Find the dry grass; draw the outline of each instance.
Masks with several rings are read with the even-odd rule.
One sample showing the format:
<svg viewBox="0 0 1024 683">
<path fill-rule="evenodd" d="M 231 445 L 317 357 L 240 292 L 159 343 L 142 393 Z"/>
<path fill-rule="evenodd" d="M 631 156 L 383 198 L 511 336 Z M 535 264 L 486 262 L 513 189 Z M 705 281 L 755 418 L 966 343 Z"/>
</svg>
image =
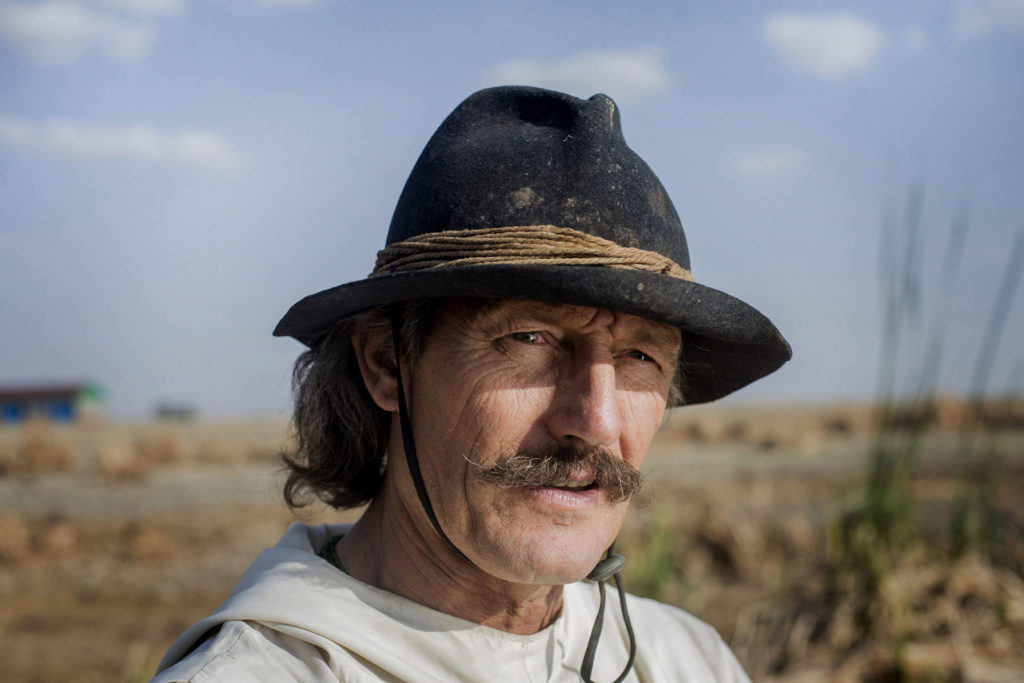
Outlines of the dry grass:
<svg viewBox="0 0 1024 683">
<path fill-rule="evenodd" d="M 204 466 L 241 466 L 253 463 L 271 463 L 288 442 L 286 424 L 282 421 L 263 420 L 225 424 L 156 421 L 122 425 L 114 425 L 94 422 L 75 425 L 55 425 L 42 421 L 0 428 L 0 478 L 26 479 L 64 471 L 89 478 L 97 478 L 110 483 L 143 481 L 160 469 Z"/>
<path fill-rule="evenodd" d="M 917 515 L 916 531 L 895 547 L 864 536 L 854 543 L 835 536 L 855 501 L 862 501 L 866 475 L 863 469 L 808 467 L 806 457 L 782 459 L 777 470 L 757 468 L 711 485 L 704 479 L 689 486 L 661 483 L 651 504 L 632 513 L 619 547 L 629 558 L 627 584 L 631 590 L 682 606 L 712 622 L 728 639 L 754 681 L 979 681 L 1024 680 L 1024 581 L 1024 502 L 1018 492 L 1024 488 L 1024 431 L 1016 430 L 1000 434 L 1010 453 L 990 499 L 996 518 L 997 553 L 972 552 L 956 557 L 949 521 L 955 507 L 960 473 L 956 459 L 940 455 L 936 449 L 954 452 L 960 439 L 955 431 L 930 435 L 918 454 L 920 466 L 908 481 L 908 493 Z M 762 451 L 761 459 L 781 457 Z M 864 561 L 877 563 L 865 572 Z M 871 529 L 860 524 L 858 534 Z"/>
<path fill-rule="evenodd" d="M 0 476 L 14 476 L 27 477 L 40 475 L 67 469 L 71 461 L 70 447 L 66 440 L 52 430 L 46 421 L 31 421 L 19 430 L 21 434 L 19 440 L 12 442 L 0 443 Z"/>
<path fill-rule="evenodd" d="M 682 412 L 668 423 L 649 459 L 653 487 L 633 508 L 618 547 L 627 556 L 627 588 L 682 606 L 719 628 L 756 681 L 995 681 L 1024 679 L 1024 591 L 1020 578 L 1024 560 L 1024 461 L 1024 431 L 1004 432 L 1010 456 L 994 494 L 1003 552 L 999 559 L 970 552 L 954 562 L 948 559 L 949 529 L 945 522 L 957 492 L 956 460 L 946 455 L 957 435 L 939 430 L 925 443 L 911 489 L 921 514 L 922 542 L 893 557 L 875 605 L 875 628 L 864 625 L 865 591 L 853 575 L 839 576 L 830 557 L 829 523 L 865 483 L 868 407 Z M 0 448 L 21 452 L 27 441 L 66 452 L 59 469 L 7 470 L 0 481 L 0 681 L 145 680 L 172 639 L 221 601 L 257 551 L 274 541 L 293 518 L 280 502 L 274 453 L 287 437 L 286 425 L 279 423 L 226 425 L 159 423 L 0 431 Z M 774 428 L 776 444 L 767 449 L 761 429 Z M 721 458 L 733 464 L 728 471 L 712 465 Z M 813 439 L 798 435 L 806 429 L 819 435 Z"/>
</svg>

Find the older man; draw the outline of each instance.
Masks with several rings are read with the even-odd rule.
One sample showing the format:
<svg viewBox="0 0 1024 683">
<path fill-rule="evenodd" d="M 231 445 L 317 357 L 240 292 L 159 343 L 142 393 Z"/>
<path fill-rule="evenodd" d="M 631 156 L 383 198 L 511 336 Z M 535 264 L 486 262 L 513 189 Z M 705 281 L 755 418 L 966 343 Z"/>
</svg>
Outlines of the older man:
<svg viewBox="0 0 1024 683">
<path fill-rule="evenodd" d="M 693 280 L 682 224 L 658 179 L 623 141 L 616 106 L 602 94 L 586 100 L 536 88 L 504 87 L 474 93 L 446 119 L 423 151 L 399 200 L 384 249 L 370 277 L 304 298 L 287 313 L 274 333 L 296 337 L 310 347 L 295 365 L 297 452 L 285 459 L 290 472 L 284 495 L 293 506 L 317 497 L 338 509 L 369 504 L 356 525 L 293 526 L 278 545 L 258 556 L 226 603 L 176 641 L 162 663 L 158 681 L 324 680 L 499 681 L 745 681 L 746 676 L 714 630 L 680 610 L 625 594 L 618 572 L 623 560 L 611 551 L 631 497 L 643 482 L 638 469 L 668 406 L 711 401 L 773 371 L 789 358 L 789 347 L 774 326 L 753 307 Z M 617 582 L 619 604 L 605 607 L 605 579 Z"/>
</svg>

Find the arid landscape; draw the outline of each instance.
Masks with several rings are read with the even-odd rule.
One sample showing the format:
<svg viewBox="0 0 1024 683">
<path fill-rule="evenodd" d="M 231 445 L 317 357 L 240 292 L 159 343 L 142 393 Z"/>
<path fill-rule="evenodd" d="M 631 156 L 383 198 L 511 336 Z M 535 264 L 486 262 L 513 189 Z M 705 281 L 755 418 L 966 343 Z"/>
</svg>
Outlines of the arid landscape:
<svg viewBox="0 0 1024 683">
<path fill-rule="evenodd" d="M 881 486 L 872 458 L 879 442 L 875 410 L 866 406 L 699 407 L 677 412 L 667 421 L 644 466 L 651 484 L 635 503 L 620 542 L 629 590 L 678 604 L 718 627 L 756 681 L 1024 681 L 1024 419 L 1017 401 L 965 417 L 965 405 L 946 400 L 905 419 L 913 455 L 912 467 L 896 470 L 911 501 L 887 527 L 864 510 L 892 508 L 866 499 Z M 281 503 L 277 454 L 289 441 L 286 421 L 214 423 L 200 421 L 59 425 L 38 423 L 0 428 L 0 681 L 145 681 L 165 649 L 183 629 L 219 604 L 256 552 L 273 543 L 295 516 Z M 337 519 L 325 510 L 310 510 L 304 520 Z"/>
</svg>

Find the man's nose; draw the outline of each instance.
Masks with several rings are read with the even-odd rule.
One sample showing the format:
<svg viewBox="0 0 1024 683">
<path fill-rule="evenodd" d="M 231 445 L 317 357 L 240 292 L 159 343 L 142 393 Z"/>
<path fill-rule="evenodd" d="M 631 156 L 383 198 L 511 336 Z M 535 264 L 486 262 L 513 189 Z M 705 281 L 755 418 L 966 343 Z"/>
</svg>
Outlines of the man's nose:
<svg viewBox="0 0 1024 683">
<path fill-rule="evenodd" d="M 614 361 L 610 354 L 589 352 L 580 354 L 563 375 L 557 387 L 548 427 L 556 439 L 563 442 L 577 439 L 590 445 L 613 446 L 618 442 L 622 426 L 622 418 L 616 388 L 616 374 Z"/>
</svg>

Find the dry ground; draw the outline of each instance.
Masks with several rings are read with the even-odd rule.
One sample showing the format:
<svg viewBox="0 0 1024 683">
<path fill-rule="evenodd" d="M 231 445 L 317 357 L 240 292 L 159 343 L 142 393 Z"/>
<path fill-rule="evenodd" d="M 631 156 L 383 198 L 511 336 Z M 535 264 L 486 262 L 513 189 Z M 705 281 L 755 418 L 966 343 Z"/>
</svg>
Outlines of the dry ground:
<svg viewBox="0 0 1024 683">
<path fill-rule="evenodd" d="M 645 465 L 652 485 L 635 505 L 623 536 L 630 589 L 679 604 L 718 627 L 756 680 L 805 681 L 904 680 L 1024 681 L 1024 587 L 1018 574 L 969 555 L 955 563 L 938 563 L 927 545 L 942 545 L 944 524 L 955 489 L 956 437 L 941 430 L 929 437 L 915 483 L 926 546 L 907 553 L 887 588 L 906 609 L 891 617 L 901 625 L 900 669 L 893 669 L 891 644 L 857 641 L 847 599 L 829 592 L 825 532 L 844 500 L 856 500 L 863 478 L 872 412 L 857 406 L 692 409 L 680 412 L 666 424 Z M 274 542 L 294 516 L 280 503 L 276 453 L 287 438 L 283 421 L 223 424 L 179 423 L 58 427 L 35 425 L 0 430 L 0 681 L 138 681 L 147 679 L 165 648 L 183 629 L 219 604 L 255 553 Z M 1024 431 L 1004 428 L 999 437 L 1006 458 L 996 496 L 1006 532 L 1006 559 L 1024 567 Z M 313 511 L 311 518 L 331 519 L 324 511 Z"/>
</svg>

